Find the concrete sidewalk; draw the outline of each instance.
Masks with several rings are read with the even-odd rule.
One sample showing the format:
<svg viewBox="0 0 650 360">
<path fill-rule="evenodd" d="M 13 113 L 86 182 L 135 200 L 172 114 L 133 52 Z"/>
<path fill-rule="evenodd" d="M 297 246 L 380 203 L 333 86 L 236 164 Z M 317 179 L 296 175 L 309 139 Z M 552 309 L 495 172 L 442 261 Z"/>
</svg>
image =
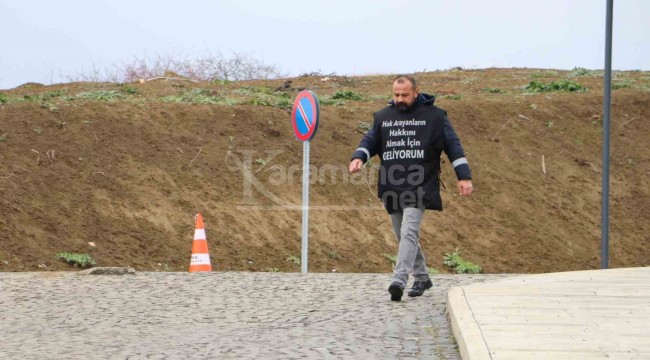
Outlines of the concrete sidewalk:
<svg viewBox="0 0 650 360">
<path fill-rule="evenodd" d="M 447 307 L 456 339 L 463 359 L 620 359 L 650 359 L 650 267 L 645 267 L 542 274 L 525 276 L 485 283 L 473 284 L 452 288 L 448 295 Z"/>
</svg>

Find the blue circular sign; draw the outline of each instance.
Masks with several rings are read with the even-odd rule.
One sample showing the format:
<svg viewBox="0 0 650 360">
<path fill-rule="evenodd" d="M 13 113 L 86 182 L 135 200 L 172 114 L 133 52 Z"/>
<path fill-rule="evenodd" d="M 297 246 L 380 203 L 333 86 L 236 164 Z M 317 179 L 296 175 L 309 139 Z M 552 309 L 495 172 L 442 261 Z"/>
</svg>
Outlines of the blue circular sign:
<svg viewBox="0 0 650 360">
<path fill-rule="evenodd" d="M 320 107 L 319 102 L 315 94 L 311 91 L 306 90 L 300 92 L 297 96 L 294 103 L 292 113 L 292 122 L 295 133 L 299 140 L 303 141 L 307 141 L 311 139 L 315 136 L 319 123 Z"/>
</svg>

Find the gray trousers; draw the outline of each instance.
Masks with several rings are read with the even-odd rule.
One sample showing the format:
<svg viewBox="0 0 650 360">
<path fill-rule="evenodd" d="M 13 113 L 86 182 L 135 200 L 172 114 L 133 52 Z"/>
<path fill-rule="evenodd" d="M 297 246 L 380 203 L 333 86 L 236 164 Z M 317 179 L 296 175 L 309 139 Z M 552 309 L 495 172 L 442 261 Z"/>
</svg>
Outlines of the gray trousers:
<svg viewBox="0 0 650 360">
<path fill-rule="evenodd" d="M 399 244 L 397 259 L 393 275 L 393 281 L 399 282 L 401 285 L 406 286 L 409 274 L 412 273 L 415 281 L 425 281 L 429 280 L 429 275 L 426 263 L 425 257 L 419 243 L 419 238 L 420 226 L 425 210 L 416 208 L 406 208 L 401 212 L 397 212 L 390 215 L 394 232 Z"/>
</svg>

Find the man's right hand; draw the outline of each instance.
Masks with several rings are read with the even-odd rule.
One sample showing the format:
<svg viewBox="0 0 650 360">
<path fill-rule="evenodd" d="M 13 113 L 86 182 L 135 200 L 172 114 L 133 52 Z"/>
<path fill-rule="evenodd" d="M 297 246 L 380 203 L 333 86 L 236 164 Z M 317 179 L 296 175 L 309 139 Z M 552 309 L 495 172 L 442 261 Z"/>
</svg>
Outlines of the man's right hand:
<svg viewBox="0 0 650 360">
<path fill-rule="evenodd" d="M 356 158 L 351 161 L 349 167 L 349 172 L 351 173 L 355 173 L 361 170 L 361 168 L 363 165 L 363 161 L 360 159 Z"/>
</svg>

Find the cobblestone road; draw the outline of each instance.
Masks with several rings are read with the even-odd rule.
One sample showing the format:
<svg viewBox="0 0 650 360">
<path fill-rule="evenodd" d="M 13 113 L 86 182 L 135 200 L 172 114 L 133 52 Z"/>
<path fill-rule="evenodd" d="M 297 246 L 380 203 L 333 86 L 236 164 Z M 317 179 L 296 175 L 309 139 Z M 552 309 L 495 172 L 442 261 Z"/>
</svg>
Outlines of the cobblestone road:
<svg viewBox="0 0 650 360">
<path fill-rule="evenodd" d="M 71 272 L 40 272 L 36 273 L 0 273 L 0 359 L 299 359 L 460 359 L 445 313 L 446 292 L 452 286 L 503 278 L 507 275 L 441 275 L 433 277 L 434 287 L 418 298 L 404 297 L 402 302 L 391 302 L 386 289 L 390 281 L 389 274 L 323 274 L 218 272 L 210 273 L 156 273 L 146 272 L 122 276 L 100 275 L 82 275 Z"/>
</svg>

